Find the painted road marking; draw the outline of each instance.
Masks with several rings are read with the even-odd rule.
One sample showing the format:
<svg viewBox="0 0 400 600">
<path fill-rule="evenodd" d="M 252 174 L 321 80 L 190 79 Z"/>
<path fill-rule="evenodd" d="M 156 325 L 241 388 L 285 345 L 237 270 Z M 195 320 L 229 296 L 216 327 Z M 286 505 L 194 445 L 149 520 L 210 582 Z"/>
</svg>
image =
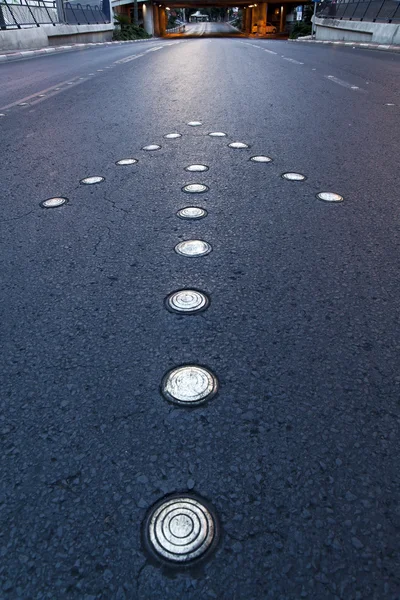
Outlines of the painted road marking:
<svg viewBox="0 0 400 600">
<path fill-rule="evenodd" d="M 362 90 L 359 87 L 340 79 L 330 75 L 327 76 L 323 76 L 327 79 L 339 85 L 348 89 L 357 90 Z"/>
<path fill-rule="evenodd" d="M 285 57 L 283 56 L 282 58 L 287 61 L 291 62 L 291 63 L 300 65 L 304 65 L 304 63 L 291 58 Z"/>
</svg>

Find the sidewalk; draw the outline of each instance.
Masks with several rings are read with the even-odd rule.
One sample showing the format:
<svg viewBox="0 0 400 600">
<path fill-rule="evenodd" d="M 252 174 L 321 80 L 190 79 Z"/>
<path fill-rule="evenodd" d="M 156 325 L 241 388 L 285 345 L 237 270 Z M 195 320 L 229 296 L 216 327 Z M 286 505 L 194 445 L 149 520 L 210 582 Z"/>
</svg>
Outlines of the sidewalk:
<svg viewBox="0 0 400 600">
<path fill-rule="evenodd" d="M 362 48 L 378 50 L 383 51 L 391 51 L 400 52 L 400 45 L 390 45 L 371 43 L 367 43 L 346 41 L 330 41 L 314 40 L 309 36 L 296 39 L 289 39 L 290 42 L 298 42 L 318 44 L 324 44 L 337 45 L 356 48 Z"/>
<path fill-rule="evenodd" d="M 62 46 L 54 46 L 31 50 L 9 51 L 0 51 L 0 64 L 14 60 L 18 60 L 40 56 L 44 56 L 48 54 L 52 54 L 92 48 L 100 46 L 130 44 L 140 42 L 156 41 L 158 38 L 151 38 L 139 39 L 133 40 L 109 42 L 87 43 L 81 43 Z"/>
</svg>

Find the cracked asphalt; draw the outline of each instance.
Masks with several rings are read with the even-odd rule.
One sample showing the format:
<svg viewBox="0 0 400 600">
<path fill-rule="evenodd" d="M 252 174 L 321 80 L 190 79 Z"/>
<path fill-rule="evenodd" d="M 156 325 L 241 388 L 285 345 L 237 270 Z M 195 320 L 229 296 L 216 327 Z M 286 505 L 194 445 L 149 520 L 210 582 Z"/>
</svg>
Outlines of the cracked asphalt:
<svg viewBox="0 0 400 600">
<path fill-rule="evenodd" d="M 0 185 L 1 342 L 0 397 L 0 597 L 5 599 L 230 600 L 400 600 L 399 411 L 399 258 L 400 242 L 398 178 L 400 57 L 389 53 L 246 39 L 200 39 L 106 47 L 1 65 L 0 124 L 2 155 Z M 149 507 L 168 494 L 189 491 L 206 499 L 217 509 L 222 537 L 213 556 L 185 571 L 160 566 L 144 552 L 140 532 Z M 219 395 L 194 409 L 172 405 L 162 397 L 159 386 L 166 371 L 186 363 L 204 365 L 218 376 Z M 201 314 L 180 316 L 165 309 L 164 300 L 173 291 L 188 287 L 203 290 L 212 301 Z M 206 257 L 186 258 L 173 251 L 178 242 L 193 238 L 208 241 L 214 250 Z M 208 216 L 196 222 L 178 219 L 175 212 L 188 205 L 206 207 Z M 187 183 L 206 183 L 209 193 L 190 196 L 180 190 Z M 69 198 L 67 205 L 44 210 L 39 203 L 55 195 Z M 342 194 L 343 203 L 327 203 L 315 199 L 321 190 Z M 289 170 L 307 175 L 305 182 L 288 182 L 280 176 Z M 210 171 L 190 174 L 183 169 L 191 163 L 205 163 Z M 106 177 L 103 183 L 84 187 L 79 180 L 91 176 Z M 252 163 L 250 156 L 270 155 L 272 163 Z M 124 168 L 115 162 L 130 156 L 140 161 Z M 226 145 L 241 140 L 251 147 L 235 151 Z M 143 145 L 161 144 L 159 151 L 144 152 Z M 227 132 L 227 138 L 209 138 L 211 131 Z M 168 140 L 163 135 L 177 131 L 183 138 Z M 188 127 L 191 120 L 202 121 L 202 127 Z"/>
</svg>

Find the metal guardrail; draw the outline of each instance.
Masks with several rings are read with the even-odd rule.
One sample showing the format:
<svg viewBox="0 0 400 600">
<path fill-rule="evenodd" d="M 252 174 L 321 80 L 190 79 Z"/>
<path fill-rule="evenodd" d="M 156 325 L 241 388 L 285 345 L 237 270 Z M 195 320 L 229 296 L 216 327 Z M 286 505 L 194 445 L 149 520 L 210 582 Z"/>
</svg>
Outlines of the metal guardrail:
<svg viewBox="0 0 400 600">
<path fill-rule="evenodd" d="M 319 9 L 316 14 L 318 18 L 346 20 L 374 22 L 391 23 L 396 23 L 400 22 L 400 0 L 338 0 L 337 2 L 333 0 L 327 0 L 322 2 Z"/>
<path fill-rule="evenodd" d="M 64 8 L 65 22 L 69 24 L 75 24 L 79 25 L 88 24 L 100 24 L 110 22 L 102 11 L 98 5 L 93 6 L 89 4 L 83 6 L 79 3 L 64 2 Z"/>
<path fill-rule="evenodd" d="M 59 21 L 57 9 L 55 0 L 33 0 L 29 1 L 25 0 L 21 0 L 17 3 L 4 0 L 0 0 L 0 29 L 12 29 L 30 26 L 35 26 L 39 27 L 42 24 L 56 25 Z"/>
<path fill-rule="evenodd" d="M 180 25 L 173 28 L 167 29 L 166 32 L 167 34 L 174 33 L 181 33 L 185 32 L 185 25 Z"/>
<path fill-rule="evenodd" d="M 33 27 L 38 27 L 41 25 L 49 25 L 66 24 L 75 25 L 98 24 L 110 23 L 110 20 L 103 11 L 101 6 L 88 4 L 84 5 L 77 3 L 68 1 L 61 3 L 57 6 L 57 0 L 0 0 L 0 30 Z"/>
</svg>

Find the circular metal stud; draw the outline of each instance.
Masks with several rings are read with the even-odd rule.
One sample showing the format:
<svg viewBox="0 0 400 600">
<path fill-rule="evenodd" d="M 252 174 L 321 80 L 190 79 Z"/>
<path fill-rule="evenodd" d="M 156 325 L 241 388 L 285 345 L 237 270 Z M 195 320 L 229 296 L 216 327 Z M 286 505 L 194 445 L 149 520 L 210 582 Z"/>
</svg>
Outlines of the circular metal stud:
<svg viewBox="0 0 400 600">
<path fill-rule="evenodd" d="M 209 170 L 209 168 L 207 165 L 199 164 L 193 164 L 186 167 L 185 168 L 186 171 L 191 172 L 204 172 Z"/>
<path fill-rule="evenodd" d="M 161 146 L 156 144 L 151 144 L 142 148 L 142 150 L 147 151 L 155 151 L 161 149 Z"/>
<path fill-rule="evenodd" d="M 208 255 L 212 251 L 212 247 L 208 242 L 201 240 L 188 240 L 178 243 L 175 247 L 175 251 L 179 254 L 183 256 L 192 257 L 196 257 Z"/>
<path fill-rule="evenodd" d="M 195 184 L 188 184 L 183 187 L 182 186 L 182 191 L 193 194 L 196 193 L 203 193 L 208 191 L 209 187 L 203 184 L 193 183 Z"/>
<path fill-rule="evenodd" d="M 250 161 L 258 163 L 268 163 L 272 162 L 272 158 L 269 157 L 264 155 L 258 155 L 250 158 Z"/>
<path fill-rule="evenodd" d="M 125 166 L 132 165 L 138 163 L 138 160 L 134 158 L 124 158 L 126 159 L 121 159 L 116 162 L 116 165 L 121 166 Z"/>
<path fill-rule="evenodd" d="M 164 138 L 169 139 L 177 139 L 182 137 L 182 134 L 178 133 L 171 133 L 164 135 Z"/>
<path fill-rule="evenodd" d="M 192 127 L 195 127 L 203 125 L 202 124 L 202 122 L 198 121 L 191 121 L 186 124 Z"/>
<path fill-rule="evenodd" d="M 106 180 L 105 179 L 105 178 L 101 176 L 91 176 L 93 177 L 88 177 L 81 180 L 80 181 L 81 184 L 88 185 L 92 185 L 101 183 Z"/>
<path fill-rule="evenodd" d="M 208 135 L 211 137 L 226 137 L 227 135 L 226 133 L 217 131 L 218 132 L 210 132 Z"/>
<path fill-rule="evenodd" d="M 208 213 L 207 212 L 206 210 L 199 207 L 186 207 L 182 209 L 181 209 L 176 213 L 179 218 L 186 219 L 200 219 L 206 217 Z"/>
<path fill-rule="evenodd" d="M 340 195 L 336 193 L 330 192 L 319 192 L 316 197 L 320 200 L 322 200 L 328 202 L 343 202 L 344 200 L 343 196 Z"/>
<path fill-rule="evenodd" d="M 161 385 L 161 390 L 164 397 L 173 403 L 187 406 L 191 406 L 199 404 L 214 397 L 218 391 L 218 381 L 214 374 L 206 368 L 196 365 L 183 365 L 170 370 L 163 378 Z"/>
<path fill-rule="evenodd" d="M 229 144 L 228 143 L 228 147 L 235 149 L 245 149 L 250 147 L 245 143 L 241 142 L 233 142 Z"/>
<path fill-rule="evenodd" d="M 170 311 L 182 314 L 194 314 L 206 310 L 209 305 L 209 299 L 207 295 L 197 290 L 191 289 L 183 289 L 169 295 L 166 300 L 166 306 Z"/>
<path fill-rule="evenodd" d="M 306 180 L 306 176 L 303 175 L 303 174 L 292 172 L 282 173 L 282 178 L 286 180 L 293 181 L 302 181 Z"/>
<path fill-rule="evenodd" d="M 183 567 L 203 559 L 213 551 L 218 543 L 220 526 L 214 508 L 202 498 L 189 493 L 171 495 L 157 502 L 150 510 L 143 524 L 143 541 L 148 552 L 156 559 L 171 566 Z"/>
<path fill-rule="evenodd" d="M 45 200 L 40 203 L 40 206 L 44 208 L 56 208 L 65 204 L 68 202 L 68 199 L 64 197 L 54 197 Z"/>
</svg>

